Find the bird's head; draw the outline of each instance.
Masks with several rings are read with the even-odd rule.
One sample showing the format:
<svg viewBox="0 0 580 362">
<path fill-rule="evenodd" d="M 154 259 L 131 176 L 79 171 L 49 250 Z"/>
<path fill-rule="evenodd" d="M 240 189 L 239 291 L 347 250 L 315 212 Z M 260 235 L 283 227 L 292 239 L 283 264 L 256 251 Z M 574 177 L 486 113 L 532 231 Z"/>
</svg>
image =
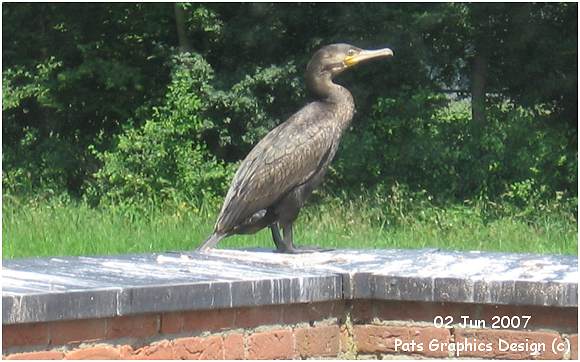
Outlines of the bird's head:
<svg viewBox="0 0 580 362">
<path fill-rule="evenodd" d="M 393 50 L 386 48 L 375 50 L 364 50 L 348 44 L 331 44 L 323 47 L 314 54 L 307 67 L 307 73 L 317 76 L 329 75 L 332 78 L 347 69 L 357 64 L 368 60 L 393 56 Z"/>
</svg>

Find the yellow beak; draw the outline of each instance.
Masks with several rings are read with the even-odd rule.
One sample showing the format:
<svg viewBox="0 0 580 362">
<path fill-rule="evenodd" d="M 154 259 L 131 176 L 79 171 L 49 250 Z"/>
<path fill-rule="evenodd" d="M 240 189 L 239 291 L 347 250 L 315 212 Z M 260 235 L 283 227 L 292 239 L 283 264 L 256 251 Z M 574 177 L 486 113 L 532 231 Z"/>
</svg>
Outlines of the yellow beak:
<svg viewBox="0 0 580 362">
<path fill-rule="evenodd" d="M 365 61 L 371 59 L 382 57 L 389 57 L 394 55 L 392 50 L 388 48 L 373 50 L 364 50 L 357 54 L 356 55 L 348 56 L 344 59 L 344 63 L 349 67 L 356 65 L 360 62 Z"/>
</svg>

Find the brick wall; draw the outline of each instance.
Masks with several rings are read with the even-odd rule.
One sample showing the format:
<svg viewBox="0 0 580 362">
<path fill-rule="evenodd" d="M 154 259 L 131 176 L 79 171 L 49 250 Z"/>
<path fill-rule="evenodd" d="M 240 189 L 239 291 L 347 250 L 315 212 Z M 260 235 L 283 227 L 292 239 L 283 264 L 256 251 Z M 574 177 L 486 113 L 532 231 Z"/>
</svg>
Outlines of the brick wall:
<svg viewBox="0 0 580 362">
<path fill-rule="evenodd" d="M 346 358 L 391 358 L 400 356 L 443 358 L 558 359 L 578 359 L 577 308 L 527 307 L 501 306 L 454 303 L 396 302 L 361 300 L 259 307 L 152 314 L 110 318 L 10 325 L 3 325 L 2 347 L 4 359 L 265 359 Z M 490 328 L 496 316 L 518 317 L 528 315 L 530 319 L 526 328 Z M 485 321 L 485 329 L 459 325 L 462 316 L 468 316 L 471 321 Z M 433 320 L 437 317 L 453 319 L 448 328 L 436 326 Z"/>
</svg>

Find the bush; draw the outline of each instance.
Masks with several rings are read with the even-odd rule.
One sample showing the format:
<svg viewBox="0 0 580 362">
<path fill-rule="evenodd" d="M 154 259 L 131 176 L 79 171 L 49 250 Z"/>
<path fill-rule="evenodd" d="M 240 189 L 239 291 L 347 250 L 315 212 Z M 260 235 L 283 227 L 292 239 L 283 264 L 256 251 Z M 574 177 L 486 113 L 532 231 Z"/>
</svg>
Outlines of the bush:
<svg viewBox="0 0 580 362">
<path fill-rule="evenodd" d="M 145 121 L 142 127 L 137 128 L 129 127 L 118 137 L 116 146 L 112 151 L 94 152 L 103 163 L 102 167 L 95 175 L 87 194 L 94 201 L 100 201 L 110 204 L 140 204 L 147 202 L 187 201 L 199 205 L 202 200 L 211 202 L 216 196 L 224 192 L 233 169 L 210 154 L 204 135 L 215 128 L 215 123 L 202 115 L 203 104 L 198 95 L 211 77 L 211 69 L 199 56 L 186 54 L 174 59 L 172 76 L 162 105 L 153 108 L 151 118 Z"/>
<path fill-rule="evenodd" d="M 92 203 L 103 202 L 109 204 L 138 204 L 144 201 L 187 201 L 198 205 L 221 200 L 240 158 L 245 156 L 252 146 L 280 121 L 286 111 L 303 92 L 295 77 L 296 69 L 292 63 L 264 68 L 256 68 L 254 74 L 246 76 L 227 90 L 218 89 L 213 85 L 221 83 L 215 79 L 214 71 L 201 55 L 184 53 L 173 57 L 171 79 L 161 106 L 153 107 L 149 117 L 144 121 L 128 123 L 121 135 L 117 137 L 116 145 L 112 150 L 101 152 L 92 147 L 93 153 L 103 164 L 87 187 L 87 196 Z M 139 112 L 147 113 L 145 104 Z M 143 125 L 136 128 L 135 123 Z"/>
<path fill-rule="evenodd" d="M 445 161 L 462 156 L 457 154 L 457 144 L 463 141 L 466 120 L 463 116 L 463 110 L 459 109 L 448 119 L 437 119 L 436 114 L 446 106 L 448 100 L 443 96 L 424 90 L 413 91 L 408 90 L 389 98 L 381 98 L 375 103 L 370 118 L 363 121 L 355 132 L 347 133 L 332 174 L 341 188 L 368 189 L 383 185 L 388 189 L 396 183 L 406 184 L 416 191 L 425 188 L 442 190 L 448 181 L 443 181 L 453 170 L 453 165 Z"/>
<path fill-rule="evenodd" d="M 34 190 L 52 194 L 64 190 L 67 184 L 67 174 L 71 173 L 75 165 L 70 160 L 75 147 L 57 133 L 44 131 L 27 122 L 18 119 L 18 115 L 25 115 L 33 119 L 52 115 L 58 105 L 53 96 L 52 89 L 55 83 L 55 73 L 63 64 L 50 56 L 29 69 L 23 66 L 15 66 L 4 70 L 2 76 L 3 83 L 2 108 L 4 120 L 3 125 L 3 172 L 2 181 L 4 193 L 15 194 L 32 194 Z M 11 133 L 19 135 L 17 140 L 10 139 Z M 44 111 L 39 110 L 44 107 Z"/>
<path fill-rule="evenodd" d="M 522 208 L 527 204 L 536 204 L 542 200 L 554 200 L 557 194 L 562 198 L 578 195 L 567 193 L 577 188 L 577 154 L 565 145 L 566 131 L 549 125 L 549 113 L 541 108 L 530 110 L 505 102 L 489 107 L 485 128 L 474 133 L 469 101 L 450 100 L 439 94 L 434 94 L 427 91 L 416 91 L 411 94 L 401 94 L 394 98 L 381 98 L 375 103 L 371 118 L 361 126 L 359 132 L 347 134 L 333 173 L 333 186 L 356 190 L 383 187 L 387 190 L 397 183 L 406 185 L 414 192 L 426 191 L 441 200 L 502 199 Z"/>
</svg>

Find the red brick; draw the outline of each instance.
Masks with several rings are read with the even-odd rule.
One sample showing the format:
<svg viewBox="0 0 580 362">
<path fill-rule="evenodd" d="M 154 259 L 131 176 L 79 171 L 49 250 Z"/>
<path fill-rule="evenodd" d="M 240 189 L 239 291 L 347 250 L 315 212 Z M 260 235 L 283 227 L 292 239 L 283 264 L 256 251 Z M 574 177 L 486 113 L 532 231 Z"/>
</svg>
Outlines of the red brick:
<svg viewBox="0 0 580 362">
<path fill-rule="evenodd" d="M 352 304 L 351 317 L 354 322 L 368 322 L 372 320 L 375 316 L 374 306 L 376 303 L 375 301 L 367 300 L 355 300 Z"/>
<path fill-rule="evenodd" d="M 429 346 L 434 340 L 438 343 L 449 343 L 450 339 L 450 333 L 448 329 L 437 328 L 433 327 L 410 327 L 363 325 L 364 326 L 354 325 L 354 337 L 356 346 L 359 353 L 392 353 L 417 354 L 432 357 L 447 357 L 449 354 L 447 348 L 431 350 Z M 400 341 L 404 344 L 400 346 L 395 345 L 396 341 Z"/>
<path fill-rule="evenodd" d="M 341 318 L 344 312 L 344 302 L 322 302 L 320 303 L 310 303 L 286 305 L 283 309 L 283 318 L 282 320 L 283 324 L 311 323 L 317 321 L 321 321 L 325 319 L 336 317 L 337 318 Z"/>
<path fill-rule="evenodd" d="M 186 332 L 193 331 L 216 331 L 222 329 L 234 328 L 235 313 L 235 309 L 217 309 L 219 310 L 201 311 L 196 311 L 183 313 L 183 324 L 182 331 Z"/>
<path fill-rule="evenodd" d="M 457 303 L 440 303 L 418 302 L 406 301 L 402 302 L 396 301 L 385 301 L 381 302 L 373 301 L 376 311 L 376 315 L 378 319 L 386 321 L 421 321 L 433 323 L 435 317 L 439 316 L 444 318 L 449 317 L 453 318 L 453 323 L 458 323 L 461 319 L 462 314 L 468 316 L 472 319 L 480 318 L 480 306 L 475 304 Z"/>
<path fill-rule="evenodd" d="M 105 319 L 90 319 L 88 320 L 75 320 L 69 321 L 51 322 L 49 325 L 50 343 L 54 345 L 58 345 L 70 343 L 88 342 L 106 338 L 107 320 Z"/>
<path fill-rule="evenodd" d="M 164 313 L 161 315 L 160 328 L 160 332 L 163 334 L 175 334 L 183 332 L 183 312 L 174 312 L 172 313 Z"/>
<path fill-rule="evenodd" d="M 275 330 L 260 333 L 256 333 L 248 337 L 247 342 L 247 359 L 293 359 L 293 336 L 291 330 Z"/>
<path fill-rule="evenodd" d="M 489 329 L 477 330 L 455 329 L 455 340 L 458 350 L 455 356 L 464 357 L 491 358 L 500 359 L 562 359 L 564 352 L 556 353 L 552 353 L 552 343 L 555 339 L 557 344 L 562 342 L 560 335 L 556 333 L 540 332 L 533 332 L 506 330 L 493 330 Z M 505 343 L 517 343 L 522 349 L 530 349 L 527 351 L 501 350 Z M 465 346 L 474 345 L 476 342 L 482 347 L 476 351 L 468 351 L 460 352 L 459 349 L 461 344 Z M 531 350 L 532 346 L 537 346 L 542 343 L 545 347 L 545 351 L 540 351 L 536 354 Z M 506 342 L 500 345 L 500 340 Z"/>
<path fill-rule="evenodd" d="M 223 343 L 224 345 L 224 359 L 229 360 L 240 360 L 244 359 L 244 339 L 242 334 L 231 334 L 224 337 Z"/>
<path fill-rule="evenodd" d="M 224 354 L 223 345 L 223 340 L 221 336 L 213 336 L 205 338 L 193 337 L 176 339 L 173 342 L 174 359 L 201 360 L 214 360 L 223 359 Z"/>
<path fill-rule="evenodd" d="M 151 345 L 144 346 L 134 351 L 129 358 L 132 359 L 138 359 L 159 360 L 174 359 L 173 349 L 173 345 L 169 341 L 165 340 Z"/>
<path fill-rule="evenodd" d="M 481 319 L 485 320 L 487 326 L 491 326 L 493 317 L 531 315 L 530 319 L 526 329 L 550 328 L 556 328 L 561 331 L 570 332 L 576 332 L 577 326 L 578 308 L 563 308 L 536 306 L 519 306 L 481 305 L 465 303 L 440 303 L 383 301 L 385 302 L 372 301 L 376 309 L 376 316 L 382 320 L 415 321 L 421 321 L 432 322 L 436 316 L 446 317 L 451 316 L 454 324 L 461 322 L 461 316 L 467 316 L 470 320 Z M 358 316 L 353 308 L 353 320 Z"/>
<path fill-rule="evenodd" d="M 338 326 L 319 326 L 321 327 L 296 329 L 295 334 L 297 354 L 301 357 L 337 357 L 339 350 L 340 330 Z"/>
<path fill-rule="evenodd" d="M 120 359 L 124 360 L 131 359 L 134 353 L 134 350 L 132 346 L 128 345 L 123 345 L 119 347 L 120 355 Z"/>
<path fill-rule="evenodd" d="M 146 315 L 130 316 L 116 317 L 108 320 L 107 338 L 114 339 L 128 337 L 143 338 L 157 335 L 159 330 L 159 315 L 153 314 Z"/>
<path fill-rule="evenodd" d="M 264 307 L 242 308 L 237 310 L 235 318 L 235 326 L 239 328 L 249 328 L 267 325 L 280 324 L 282 317 L 282 306 L 262 306 Z"/>
<path fill-rule="evenodd" d="M 435 303 L 413 302 L 377 302 L 376 307 L 377 318 L 384 320 L 415 321 L 432 322 L 435 316 L 452 317 L 455 326 L 462 321 L 461 316 L 467 316 L 471 320 L 484 320 L 487 327 L 491 326 L 494 316 L 506 316 L 510 317 L 528 315 L 532 316 L 525 330 L 544 328 L 556 328 L 561 332 L 575 333 L 577 329 L 577 319 L 578 313 L 577 308 L 562 308 L 535 306 L 509 306 L 475 305 L 463 303 Z M 523 330 L 523 318 L 519 328 Z"/>
<path fill-rule="evenodd" d="M 570 359 L 573 360 L 578 360 L 578 346 L 579 348 L 578 341 L 578 335 L 572 335 L 569 337 L 570 347 Z"/>
<path fill-rule="evenodd" d="M 120 350 L 116 348 L 109 346 L 97 346 L 93 347 L 78 349 L 66 353 L 65 359 L 76 360 L 114 360 L 121 359 Z"/>
<path fill-rule="evenodd" d="M 4 349 L 15 346 L 49 345 L 48 323 L 30 323 L 28 324 L 4 325 L 2 327 L 2 345 Z"/>
<path fill-rule="evenodd" d="M 565 332 L 573 332 L 577 331 L 578 312 L 578 308 L 564 308 L 537 306 L 528 306 L 524 307 L 520 306 L 498 305 L 482 305 L 482 317 L 486 322 L 487 326 L 491 327 L 494 316 L 500 317 L 520 317 L 526 315 L 531 317 L 526 327 L 527 330 L 531 330 L 543 328 L 550 328 Z M 523 324 L 524 320 L 520 318 L 521 326 L 517 329 L 523 329 Z"/>
<path fill-rule="evenodd" d="M 2 358 L 4 359 L 9 360 L 59 360 L 64 358 L 64 353 L 56 351 L 40 351 L 38 352 L 34 352 L 22 353 L 12 354 Z"/>
</svg>

